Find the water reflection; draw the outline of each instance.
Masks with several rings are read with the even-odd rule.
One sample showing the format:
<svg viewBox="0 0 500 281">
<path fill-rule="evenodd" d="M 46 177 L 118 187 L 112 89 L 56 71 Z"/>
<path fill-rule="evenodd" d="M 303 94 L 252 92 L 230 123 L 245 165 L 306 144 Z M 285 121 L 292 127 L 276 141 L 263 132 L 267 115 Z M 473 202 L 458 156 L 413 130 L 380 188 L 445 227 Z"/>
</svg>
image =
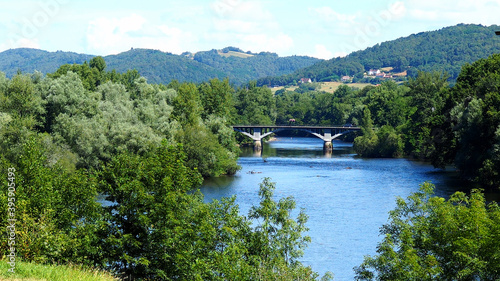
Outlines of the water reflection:
<svg viewBox="0 0 500 281">
<path fill-rule="evenodd" d="M 312 157 L 317 158 L 332 158 L 332 156 L 338 156 L 346 154 L 353 154 L 352 145 L 341 141 L 333 141 L 333 151 L 323 151 L 323 142 L 320 138 L 288 137 L 283 137 L 264 144 L 262 150 L 258 151 L 255 150 L 251 147 L 241 147 L 241 157 L 293 157 L 308 158 Z"/>
</svg>

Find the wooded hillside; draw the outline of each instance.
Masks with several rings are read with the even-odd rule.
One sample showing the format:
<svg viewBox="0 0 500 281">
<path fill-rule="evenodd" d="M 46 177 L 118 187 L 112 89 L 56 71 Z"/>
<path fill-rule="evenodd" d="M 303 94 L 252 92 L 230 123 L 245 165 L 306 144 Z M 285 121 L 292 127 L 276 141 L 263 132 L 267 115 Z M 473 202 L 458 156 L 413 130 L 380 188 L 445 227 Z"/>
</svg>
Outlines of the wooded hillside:
<svg viewBox="0 0 500 281">
<path fill-rule="evenodd" d="M 295 71 L 293 74 L 259 79 L 257 85 L 288 85 L 305 77 L 317 82 L 338 80 L 345 75 L 353 76 L 364 73 L 372 69 L 378 69 L 386 67 L 393 67 L 395 72 L 406 71 L 410 77 L 416 77 L 418 71 L 431 71 L 446 72 L 451 76 L 449 81 L 454 82 L 458 76 L 463 65 L 489 56 L 500 51 L 500 37 L 495 35 L 495 31 L 500 29 L 500 27 L 493 25 L 488 27 L 480 25 L 464 24 L 443 28 L 437 31 L 423 32 L 376 45 L 367 49 L 354 52 L 343 58 L 335 58 L 325 61 L 321 61 L 311 66 Z"/>
<path fill-rule="evenodd" d="M 136 70 L 151 83 L 163 83 L 167 84 L 174 80 L 181 82 L 191 82 L 198 83 L 216 78 L 222 80 L 229 77 L 231 84 L 240 85 L 267 76 L 273 76 L 289 74 L 297 70 L 311 65 L 319 61 L 315 58 L 300 56 L 280 57 L 276 54 L 263 52 L 256 54 L 248 54 L 235 47 L 228 47 L 219 51 L 215 50 L 199 52 L 194 55 L 188 52 L 178 55 L 150 49 L 134 49 L 115 55 L 104 56 L 108 72 L 114 69 L 118 72 L 123 73 L 129 70 Z M 13 77 L 17 72 L 30 73 L 38 70 L 44 74 L 55 72 L 62 64 L 81 64 L 92 59 L 94 55 L 72 53 L 59 51 L 55 52 L 50 52 L 34 49 L 21 48 L 8 50 L 0 53 L 0 71 L 5 73 L 7 77 Z M 231 56 L 227 55 L 231 52 Z"/>
</svg>

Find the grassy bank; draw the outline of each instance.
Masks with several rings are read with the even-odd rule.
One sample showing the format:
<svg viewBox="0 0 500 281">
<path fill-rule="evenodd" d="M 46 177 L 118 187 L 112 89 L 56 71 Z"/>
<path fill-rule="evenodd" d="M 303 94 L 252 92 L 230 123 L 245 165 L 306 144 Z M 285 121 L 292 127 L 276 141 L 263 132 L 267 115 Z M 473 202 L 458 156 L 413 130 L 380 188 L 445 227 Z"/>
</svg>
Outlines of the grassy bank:
<svg viewBox="0 0 500 281">
<path fill-rule="evenodd" d="M 8 272 L 11 267 L 4 259 L 0 263 L 0 280 L 9 280 L 16 281 L 20 280 L 27 281 L 65 281 L 70 280 L 93 281 L 107 281 L 118 280 L 108 273 L 96 270 L 85 269 L 79 266 L 64 266 L 44 265 L 22 262 L 16 262 L 15 269 L 15 273 Z"/>
</svg>

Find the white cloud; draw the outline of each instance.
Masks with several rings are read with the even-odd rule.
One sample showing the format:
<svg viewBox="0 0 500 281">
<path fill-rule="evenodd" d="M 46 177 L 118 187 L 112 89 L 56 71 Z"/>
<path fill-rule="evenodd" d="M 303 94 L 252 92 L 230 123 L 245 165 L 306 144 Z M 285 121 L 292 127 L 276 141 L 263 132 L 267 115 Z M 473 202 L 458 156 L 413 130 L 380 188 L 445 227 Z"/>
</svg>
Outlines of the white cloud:
<svg viewBox="0 0 500 281">
<path fill-rule="evenodd" d="M 217 0 L 210 4 L 211 11 L 215 13 L 216 17 L 223 18 L 237 19 L 247 21 L 268 21 L 273 18 L 272 13 L 265 9 L 261 1 L 254 1 L 232 0 Z"/>
<path fill-rule="evenodd" d="M 261 23 L 249 21 L 245 21 L 234 19 L 218 19 L 214 21 L 214 25 L 215 29 L 219 32 L 230 32 L 243 33 L 247 34 L 250 33 L 257 33 L 263 29 L 260 24 Z"/>
<path fill-rule="evenodd" d="M 360 14 L 343 14 L 336 11 L 330 7 L 326 6 L 325 7 L 315 8 L 309 8 L 309 12 L 312 17 L 312 21 L 314 22 L 315 30 L 321 34 L 328 32 L 332 32 L 338 35 L 347 35 L 352 33 L 352 28 L 356 25 L 360 18 Z"/>
<path fill-rule="evenodd" d="M 496 0 L 478 0 L 474 1 L 464 0 L 444 0 L 440 1 L 430 0 L 408 0 L 406 6 L 410 17 L 415 20 L 422 21 L 443 22 L 447 25 L 451 25 L 459 23 L 470 23 L 490 25 L 498 23 L 498 12 L 500 9 L 500 1 Z"/>
<path fill-rule="evenodd" d="M 181 29 L 164 25 L 155 25 L 149 22 L 144 17 L 134 14 L 119 18 L 99 18 L 90 22 L 87 31 L 87 47 L 89 52 L 99 54 L 115 54 L 132 48 L 130 47 L 156 49 L 179 54 L 184 51 L 183 44 L 191 41 L 193 37 L 190 33 L 184 33 Z"/>
<path fill-rule="evenodd" d="M 310 8 L 310 12 L 311 11 L 317 15 L 323 20 L 328 22 L 341 23 L 351 23 L 355 22 L 358 16 L 354 14 L 342 14 L 337 12 L 330 7 L 322 7 L 320 8 Z"/>
<path fill-rule="evenodd" d="M 289 36 L 285 34 L 281 33 L 276 35 L 256 34 L 245 35 L 240 37 L 240 43 L 244 50 L 251 50 L 255 52 L 266 51 L 276 52 L 279 53 L 288 51 L 289 49 L 293 47 L 294 43 L 293 39 Z"/>
<path fill-rule="evenodd" d="M 256 52 L 264 51 L 277 52 L 279 53 L 289 51 L 294 45 L 294 41 L 291 36 L 286 33 L 269 10 L 267 10 L 262 1 L 224 0 L 217 0 L 211 4 L 211 8 L 215 15 L 212 19 L 212 29 L 205 34 L 204 38 L 216 46 L 229 45 Z"/>
<path fill-rule="evenodd" d="M 324 45 L 318 44 L 316 45 L 315 46 L 315 52 L 312 54 L 310 56 L 322 59 L 329 59 L 333 58 L 333 56 L 332 52 L 327 49 Z"/>
<path fill-rule="evenodd" d="M 11 39 L 10 37 L 6 43 L 4 43 L 0 44 L 0 51 L 3 50 L 11 49 L 16 48 L 32 48 L 39 49 L 40 47 L 39 40 L 37 39 L 32 39 L 20 37 L 19 38 L 11 37 Z"/>
</svg>

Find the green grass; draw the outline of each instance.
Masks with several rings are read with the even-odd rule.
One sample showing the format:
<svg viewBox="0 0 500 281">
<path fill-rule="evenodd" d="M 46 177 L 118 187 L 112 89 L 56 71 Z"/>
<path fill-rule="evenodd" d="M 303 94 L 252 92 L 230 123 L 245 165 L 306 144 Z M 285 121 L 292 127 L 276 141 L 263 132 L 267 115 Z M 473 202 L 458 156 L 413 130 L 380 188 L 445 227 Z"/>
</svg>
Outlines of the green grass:
<svg viewBox="0 0 500 281">
<path fill-rule="evenodd" d="M 30 263 L 16 261 L 15 274 L 8 271 L 11 267 L 5 259 L 0 262 L 0 280 L 21 281 L 19 280 L 28 281 L 65 281 L 70 280 L 93 281 L 114 281 L 118 280 L 109 273 L 97 270 L 86 269 L 76 265 L 69 266 L 65 265 L 61 265 L 57 266 L 53 265 L 45 265 Z"/>
</svg>

